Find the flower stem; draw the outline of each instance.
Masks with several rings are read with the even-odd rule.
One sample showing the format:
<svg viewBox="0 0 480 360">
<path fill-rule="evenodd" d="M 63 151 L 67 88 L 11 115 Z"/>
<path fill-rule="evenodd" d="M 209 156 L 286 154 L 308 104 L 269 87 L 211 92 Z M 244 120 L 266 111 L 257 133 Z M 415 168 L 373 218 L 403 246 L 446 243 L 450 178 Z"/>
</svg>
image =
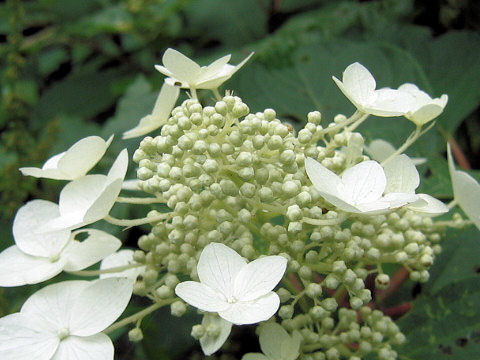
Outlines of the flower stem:
<svg viewBox="0 0 480 360">
<path fill-rule="evenodd" d="M 156 197 L 158 198 L 151 198 L 147 197 L 143 198 L 139 197 L 121 197 L 119 196 L 116 200 L 116 202 L 122 203 L 139 204 L 147 204 L 160 203 L 164 203 L 167 202 L 163 199 Z"/>
<path fill-rule="evenodd" d="M 345 129 L 349 132 L 351 132 L 353 131 L 359 126 L 368 118 L 369 114 L 365 114 L 363 115 L 351 125 Z"/>
<path fill-rule="evenodd" d="M 311 225 L 323 226 L 330 225 L 336 225 L 341 224 L 344 220 L 345 222 L 346 217 L 345 215 L 341 215 L 336 218 L 332 219 L 317 219 L 307 218 L 305 217 L 301 220 L 304 222 Z"/>
<path fill-rule="evenodd" d="M 401 147 L 397 149 L 397 150 L 381 163 L 382 166 L 384 166 L 395 157 L 402 154 L 405 151 L 423 134 L 421 131 L 421 127 L 419 126 L 418 125 L 414 132 L 410 135 Z"/>
<path fill-rule="evenodd" d="M 322 135 L 327 134 L 338 131 L 344 128 L 353 123 L 361 118 L 365 115 L 369 116 L 368 115 L 358 111 L 356 111 L 352 116 L 343 122 L 339 124 L 323 129 L 321 133 Z"/>
<path fill-rule="evenodd" d="M 456 200 L 454 198 L 452 201 L 447 204 L 447 206 L 450 210 L 451 209 L 457 205 L 458 204 Z"/>
<path fill-rule="evenodd" d="M 139 219 L 118 219 L 108 215 L 104 218 L 104 220 L 112 224 L 120 226 L 124 226 L 129 227 L 152 223 L 160 221 L 167 219 L 171 217 L 171 213 L 166 213 L 156 216 L 152 216 Z"/>
<path fill-rule="evenodd" d="M 212 89 L 212 91 L 217 101 L 218 99 L 218 101 L 222 100 L 222 98 L 219 92 L 218 88 L 214 88 L 216 89 Z"/>
<path fill-rule="evenodd" d="M 105 330 L 104 329 L 103 333 L 108 334 L 124 326 L 142 319 L 147 315 L 157 310 L 163 306 L 173 303 L 177 299 L 173 298 L 166 300 L 157 302 L 148 307 L 141 311 L 123 319 L 113 324 Z"/>
<path fill-rule="evenodd" d="M 194 88 L 190 88 L 190 93 L 192 98 L 194 99 L 198 99 L 196 89 Z"/>
<path fill-rule="evenodd" d="M 67 273 L 79 276 L 97 276 L 102 274 L 113 273 L 121 272 L 129 269 L 139 267 L 144 265 L 136 263 L 134 264 L 130 264 L 106 269 L 98 270 L 92 270 L 70 271 L 66 271 Z"/>
<path fill-rule="evenodd" d="M 390 286 L 385 290 L 381 290 L 377 292 L 375 302 L 378 304 L 382 303 L 386 299 L 394 293 L 409 277 L 409 271 L 404 267 L 400 267 L 395 273 L 392 278 L 390 282 Z"/>
</svg>

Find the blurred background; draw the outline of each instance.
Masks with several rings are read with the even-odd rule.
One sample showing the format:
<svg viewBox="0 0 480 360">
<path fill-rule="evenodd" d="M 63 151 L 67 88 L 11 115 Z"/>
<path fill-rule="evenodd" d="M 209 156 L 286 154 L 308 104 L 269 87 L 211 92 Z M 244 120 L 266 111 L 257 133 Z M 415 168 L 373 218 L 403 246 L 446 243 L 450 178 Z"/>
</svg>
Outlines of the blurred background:
<svg viewBox="0 0 480 360">
<path fill-rule="evenodd" d="M 460 164 L 464 169 L 480 168 L 480 2 L 475 0 L 445 0 L 431 1 L 397 0 L 358 1 L 347 0 L 7 0 L 0 3 L 0 250 L 12 245 L 11 224 L 16 210 L 29 199 L 40 198 L 56 201 L 63 182 L 23 177 L 17 169 L 22 166 L 40 166 L 49 156 L 62 151 L 81 138 L 95 134 L 105 137 L 115 133 L 117 139 L 95 171 L 104 173 L 118 152 L 126 146 L 132 155 L 141 138 L 121 141 L 121 133 L 135 126 L 140 118 L 150 112 L 164 77 L 154 69 L 167 47 L 176 48 L 203 65 L 227 53 L 232 53 L 235 65 L 253 50 L 257 54 L 222 89 L 232 89 L 255 111 L 270 107 L 277 111 L 278 117 L 297 126 L 304 122 L 309 111 L 320 110 L 326 122 L 338 113 L 351 114 L 354 110 L 331 80 L 332 75 L 339 77 L 347 65 L 358 60 L 373 73 L 379 86 L 395 87 L 411 81 L 436 98 L 444 93 L 449 94 L 449 104 L 434 129 L 409 151 L 410 155 L 428 157 L 429 161 L 419 169 L 424 173 L 421 190 L 446 201 L 451 198 L 450 182 L 445 157 L 445 140 L 454 140 L 464 158 Z M 399 322 L 411 343 L 402 351 L 408 360 L 480 359 L 480 314 L 477 308 L 480 297 L 480 245 L 478 231 L 453 232 L 432 274 L 432 280 L 424 286 L 408 282 L 396 301 L 416 299 L 412 312 Z M 130 344 L 122 332 L 116 333 L 116 358 L 145 360 L 178 359 L 199 356 L 199 347 L 189 335 L 191 325 L 199 320 L 193 310 L 180 321 L 171 317 L 168 309 L 144 320 L 145 340 L 136 345 Z M 414 128 L 405 119 L 371 119 L 359 129 L 370 140 L 381 137 L 398 147 Z M 239 359 L 242 353 L 258 350 L 252 327 L 235 328 L 224 355 Z M 25 298 L 42 285 L 0 290 L 0 316 L 17 311 Z M 125 232 L 102 223 L 98 227 L 111 232 L 133 247 L 139 235 L 149 229 L 135 229 Z M 116 206 L 112 215 L 119 217 L 143 217 L 148 207 Z M 140 301 L 130 306 L 129 313 L 142 306 Z M 211 94 L 203 93 L 205 103 L 213 101 Z M 135 167 L 131 165 L 129 177 L 135 178 Z M 439 306 L 439 301 L 449 304 L 447 308 Z M 451 318 L 452 311 L 461 317 Z"/>
</svg>

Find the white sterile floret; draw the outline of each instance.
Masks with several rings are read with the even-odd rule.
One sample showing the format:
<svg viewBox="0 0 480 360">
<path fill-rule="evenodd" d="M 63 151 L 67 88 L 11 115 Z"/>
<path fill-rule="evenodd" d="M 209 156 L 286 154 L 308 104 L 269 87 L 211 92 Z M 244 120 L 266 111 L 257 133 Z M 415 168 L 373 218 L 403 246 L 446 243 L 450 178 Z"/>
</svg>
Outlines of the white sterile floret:
<svg viewBox="0 0 480 360">
<path fill-rule="evenodd" d="M 298 331 L 294 331 L 292 335 L 289 335 L 285 329 L 280 325 L 276 323 L 268 323 L 260 326 L 259 333 L 259 340 L 261 349 L 263 353 L 248 353 L 243 356 L 241 360 L 294 360 L 298 358 L 302 337 Z"/>
<path fill-rule="evenodd" d="M 116 200 L 121 190 L 123 182 L 128 166 L 128 153 L 125 148 L 118 156 L 111 168 L 107 176 L 103 175 L 89 175 L 71 182 L 62 189 L 59 200 L 59 211 L 60 215 L 56 218 L 48 222 L 37 231 L 41 232 L 47 232 L 65 229 L 75 229 L 95 222 L 102 219 L 108 215 Z"/>
<path fill-rule="evenodd" d="M 228 55 L 216 60 L 207 66 L 201 66 L 176 50 L 168 48 L 162 57 L 163 66 L 157 65 L 154 67 L 160 72 L 169 78 L 165 80 L 173 85 L 179 85 L 183 88 L 200 89 L 217 89 L 221 84 L 227 80 L 247 62 L 254 53 L 249 54 L 245 59 L 236 66 L 228 64 L 232 55 Z"/>
<path fill-rule="evenodd" d="M 124 249 L 110 255 L 103 259 L 100 266 L 100 270 L 104 271 L 109 269 L 132 266 L 138 264 L 134 259 L 134 250 Z M 131 279 L 136 280 L 138 276 L 145 271 L 145 266 L 136 266 L 118 272 L 104 273 L 100 275 L 100 278 L 117 277 L 126 277 Z"/>
<path fill-rule="evenodd" d="M 376 139 L 371 142 L 368 146 L 366 145 L 364 146 L 365 152 L 369 155 L 371 159 L 381 163 L 394 154 L 396 150 L 393 145 L 386 141 L 381 139 Z M 412 158 L 411 159 L 414 165 L 420 165 L 426 163 L 427 159 L 425 158 Z"/>
<path fill-rule="evenodd" d="M 199 339 L 200 344 L 204 354 L 208 356 L 214 353 L 221 348 L 227 339 L 231 331 L 232 323 L 223 319 L 216 314 L 210 313 L 205 313 L 203 317 L 202 324 L 205 330 L 205 334 Z"/>
<path fill-rule="evenodd" d="M 376 81 L 370 72 L 362 65 L 356 62 L 348 66 L 343 73 L 342 82 L 335 77 L 332 78 L 343 93 L 353 104 L 358 110 L 364 113 L 385 117 L 394 116 L 401 116 L 407 113 L 412 107 L 415 101 L 412 95 L 405 92 L 389 88 L 384 88 L 376 90 Z"/>
<path fill-rule="evenodd" d="M 128 139 L 145 135 L 153 131 L 166 124 L 172 110 L 178 98 L 180 89 L 176 86 L 174 86 L 166 82 L 164 82 L 161 89 L 154 106 L 152 113 L 142 118 L 137 126 L 123 133 L 123 139 Z"/>
<path fill-rule="evenodd" d="M 405 117 L 413 122 L 418 126 L 421 126 L 439 116 L 443 111 L 448 101 L 448 97 L 445 93 L 439 98 L 432 99 L 428 94 L 421 90 L 416 85 L 409 83 L 407 83 L 400 86 L 398 90 L 406 92 L 413 96 L 415 100 L 414 106 L 405 115 Z"/>
<path fill-rule="evenodd" d="M 305 159 L 305 168 L 308 176 L 316 189 L 322 197 L 342 211 L 354 213 L 375 214 L 386 212 L 404 205 L 418 200 L 418 195 L 407 193 L 393 193 L 383 196 L 387 185 L 386 175 L 381 165 L 374 161 L 365 161 L 345 170 L 341 176 L 337 175 L 312 158 Z"/>
<path fill-rule="evenodd" d="M 93 229 L 83 229 L 72 233 L 68 230 L 62 230 L 46 233 L 36 233 L 37 228 L 43 224 L 59 216 L 58 204 L 43 200 L 33 200 L 20 208 L 15 217 L 13 227 L 13 233 L 16 244 L 0 253 L 0 286 L 8 287 L 39 283 L 53 277 L 62 271 L 76 271 L 84 269 L 98 262 L 102 259 L 116 251 L 121 245 L 120 240 L 102 231 Z M 74 238 L 80 234 L 89 236 L 80 242 Z"/>
<path fill-rule="evenodd" d="M 272 291 L 282 278 L 286 269 L 287 261 L 283 256 L 267 256 L 248 263 L 235 251 L 220 243 L 211 243 L 203 249 L 196 269 L 201 282 L 188 281 L 178 284 L 175 289 L 175 293 L 187 303 L 204 311 L 218 313 L 220 317 L 236 325 L 257 323 L 268 319 L 275 314 L 278 309 L 280 302 L 278 295 Z"/>
<path fill-rule="evenodd" d="M 458 205 L 465 213 L 477 228 L 480 229 L 480 184 L 469 174 L 463 171 L 456 170 L 455 167 L 450 146 L 448 143 L 447 151 L 449 168 L 453 189 L 454 199 Z"/>
<path fill-rule="evenodd" d="M 23 175 L 31 176 L 39 178 L 47 178 L 61 180 L 72 180 L 80 178 L 86 175 L 98 162 L 102 158 L 113 139 L 113 134 L 107 141 L 97 136 L 90 136 L 82 139 L 75 143 L 66 151 L 56 155 L 47 160 L 41 168 L 29 167 L 24 167 L 19 169 Z"/>
<path fill-rule="evenodd" d="M 133 284 L 132 280 L 121 278 L 111 278 L 92 282 L 84 281 L 68 281 L 50 285 L 33 294 L 25 303 L 19 312 L 0 318 L 0 358 L 7 360 L 50 360 L 84 360 L 88 359 L 103 360 L 114 360 L 114 349 L 111 339 L 102 332 L 120 316 L 126 307 L 132 294 Z"/>
<path fill-rule="evenodd" d="M 385 192 L 388 195 L 401 193 L 414 195 L 420 183 L 420 177 L 412 160 L 407 155 L 403 154 L 391 159 L 384 167 L 387 180 L 387 186 Z M 417 201 L 406 205 L 407 208 L 421 214 L 423 213 L 429 216 L 437 216 L 445 213 L 449 211 L 448 207 L 442 202 L 427 194 L 417 194 L 419 198 Z"/>
</svg>

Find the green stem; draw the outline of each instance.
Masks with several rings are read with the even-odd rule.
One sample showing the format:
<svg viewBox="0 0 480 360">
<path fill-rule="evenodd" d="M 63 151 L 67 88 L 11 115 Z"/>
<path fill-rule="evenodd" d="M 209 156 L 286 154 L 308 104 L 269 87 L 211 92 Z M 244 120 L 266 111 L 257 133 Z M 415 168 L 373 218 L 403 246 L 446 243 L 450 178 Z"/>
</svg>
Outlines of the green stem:
<svg viewBox="0 0 480 360">
<path fill-rule="evenodd" d="M 347 131 L 350 132 L 354 131 L 358 126 L 359 126 L 368 118 L 369 114 L 365 114 L 362 116 L 356 121 L 353 124 L 346 128 Z"/>
<path fill-rule="evenodd" d="M 118 219 L 108 215 L 104 218 L 104 220 L 114 225 L 130 227 L 141 225 L 148 224 L 160 221 L 165 220 L 171 217 L 171 213 L 166 213 L 156 216 L 152 216 L 139 219 Z"/>
<path fill-rule="evenodd" d="M 330 134 L 328 133 L 336 132 L 340 130 L 353 123 L 365 115 L 363 113 L 357 110 L 352 116 L 342 123 L 329 127 L 326 128 L 321 131 L 321 135 Z"/>
<path fill-rule="evenodd" d="M 212 91 L 216 99 L 216 100 L 221 101 L 222 99 L 222 98 L 219 92 L 218 88 L 214 88 L 216 89 L 212 89 Z"/>
<path fill-rule="evenodd" d="M 174 299 L 169 299 L 164 301 L 160 301 L 148 307 L 141 311 L 123 319 L 113 324 L 105 330 L 104 329 L 103 333 L 108 334 L 124 326 L 142 319 L 147 315 L 157 310 L 163 306 L 173 303 L 177 299 L 173 298 Z"/>
<path fill-rule="evenodd" d="M 117 267 L 99 270 L 92 270 L 70 271 L 64 271 L 68 273 L 79 276 L 97 276 L 102 274 L 113 273 L 121 272 L 130 269 L 142 266 L 144 265 L 140 264 L 134 263 L 136 264 L 130 264 Z"/>
<path fill-rule="evenodd" d="M 120 203 L 141 204 L 142 204 L 165 203 L 166 201 L 157 197 L 158 198 L 151 198 L 147 197 L 143 198 L 139 197 L 121 197 L 119 196 L 116 200 L 116 202 Z"/>
<path fill-rule="evenodd" d="M 194 88 L 190 88 L 190 93 L 192 98 L 194 99 L 198 99 L 196 89 Z"/>
<path fill-rule="evenodd" d="M 407 139 L 401 147 L 397 149 L 397 150 L 381 163 L 382 166 L 384 166 L 395 157 L 401 154 L 413 144 L 422 134 L 421 130 L 421 126 L 417 126 L 415 130 Z"/>
<path fill-rule="evenodd" d="M 332 271 L 333 267 L 333 265 L 328 263 L 319 263 L 315 264 L 310 264 L 309 266 L 311 269 L 320 273 L 329 273 Z"/>
<path fill-rule="evenodd" d="M 456 200 L 457 199 L 453 199 L 450 203 L 447 204 L 447 206 L 450 210 L 451 209 L 457 205 L 458 204 Z"/>
</svg>

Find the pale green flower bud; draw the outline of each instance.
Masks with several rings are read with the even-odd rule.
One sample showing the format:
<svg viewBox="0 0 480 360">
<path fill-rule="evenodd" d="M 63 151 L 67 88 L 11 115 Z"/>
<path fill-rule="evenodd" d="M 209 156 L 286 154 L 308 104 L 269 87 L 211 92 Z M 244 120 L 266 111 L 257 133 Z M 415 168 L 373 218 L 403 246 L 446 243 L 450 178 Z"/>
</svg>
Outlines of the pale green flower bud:
<svg viewBox="0 0 480 360">
<path fill-rule="evenodd" d="M 134 342 L 138 342 L 142 340 L 143 340 L 143 333 L 141 329 L 139 328 L 134 328 L 129 331 L 128 334 L 129 341 Z"/>
<path fill-rule="evenodd" d="M 206 331 L 204 326 L 200 324 L 199 324 L 192 326 L 191 335 L 192 337 L 198 340 L 199 339 L 203 336 L 204 336 Z"/>
<path fill-rule="evenodd" d="M 170 305 L 171 313 L 173 316 L 180 317 L 186 312 L 187 308 L 186 304 L 182 301 L 178 300 L 179 301 L 176 301 Z"/>
</svg>

